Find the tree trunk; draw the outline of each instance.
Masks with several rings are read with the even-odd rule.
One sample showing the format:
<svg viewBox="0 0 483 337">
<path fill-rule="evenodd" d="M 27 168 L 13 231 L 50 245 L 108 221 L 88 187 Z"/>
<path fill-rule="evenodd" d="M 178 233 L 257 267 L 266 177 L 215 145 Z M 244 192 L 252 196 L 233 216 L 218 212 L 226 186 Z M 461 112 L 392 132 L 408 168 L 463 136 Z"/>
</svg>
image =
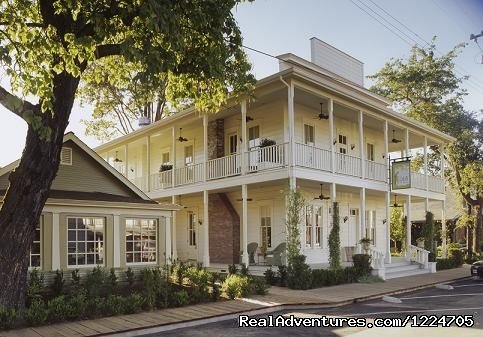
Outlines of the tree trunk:
<svg viewBox="0 0 483 337">
<path fill-rule="evenodd" d="M 476 213 L 475 236 L 475 244 L 474 248 L 476 253 L 481 253 L 481 243 L 483 232 L 483 221 L 482 204 L 481 206 L 482 200 L 481 201 L 480 199 L 479 206 L 474 207 L 474 209 Z"/>
<path fill-rule="evenodd" d="M 19 166 L 9 176 L 10 185 L 4 198 L 4 203 L 0 211 L 0 306 L 22 311 L 25 303 L 25 292 L 29 262 L 29 254 L 36 226 L 38 222 L 49 193 L 52 182 L 56 175 L 60 159 L 60 152 L 63 142 L 64 133 L 67 126 L 79 80 L 65 73 L 61 73 L 54 78 L 54 94 L 53 111 L 41 114 L 44 124 L 51 129 L 51 136 L 49 140 L 42 139 L 30 124 L 27 133 L 26 143 Z"/>
<path fill-rule="evenodd" d="M 467 253 L 469 258 L 472 258 L 474 250 L 474 245 L 473 247 L 474 241 L 473 243 L 474 231 L 474 227 L 472 226 L 468 226 L 467 224 Z M 472 212 L 472 206 L 468 204 L 467 209 L 467 214 L 471 216 Z"/>
</svg>

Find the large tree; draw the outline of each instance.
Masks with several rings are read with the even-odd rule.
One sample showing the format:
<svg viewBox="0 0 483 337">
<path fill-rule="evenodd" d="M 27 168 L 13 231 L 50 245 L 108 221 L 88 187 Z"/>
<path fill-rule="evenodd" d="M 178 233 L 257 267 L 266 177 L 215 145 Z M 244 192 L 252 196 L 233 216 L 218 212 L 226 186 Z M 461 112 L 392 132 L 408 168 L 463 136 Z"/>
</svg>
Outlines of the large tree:
<svg viewBox="0 0 483 337">
<path fill-rule="evenodd" d="M 0 210 L 0 304 L 8 308 L 22 309 L 28 266 L 28 255 L 36 226 L 58 168 L 63 137 L 81 80 L 92 64 L 104 59 L 115 58 L 138 69 L 136 81 L 146 84 L 159 82 L 158 73 L 176 76 L 178 88 L 183 88 L 184 98 L 189 97 L 200 110 L 212 111 L 226 100 L 229 89 L 239 95 L 250 89 L 254 82 L 246 56 L 241 47 L 241 35 L 231 10 L 241 0 L 136 0 L 0 0 L 0 60 L 10 80 L 10 88 L 0 87 L 0 103 L 28 124 L 26 143 L 19 165 L 9 176 L 9 185 Z M 112 67 L 108 76 L 118 76 L 123 67 Z"/>
<path fill-rule="evenodd" d="M 481 113 L 469 112 L 462 107 L 463 99 L 467 92 L 460 86 L 466 78 L 459 78 L 455 72 L 455 59 L 461 46 L 456 47 L 443 55 L 438 56 L 434 38 L 432 44 L 425 48 L 414 45 L 408 59 L 392 59 L 379 71 L 370 77 L 375 81 L 372 90 L 393 100 L 397 109 L 415 119 L 423 122 L 432 127 L 455 137 L 456 141 L 449 145 L 446 152 L 446 159 L 449 165 L 445 169 L 445 174 L 449 179 L 451 185 L 458 191 L 460 196 L 466 202 L 468 215 L 461 218 L 470 220 L 465 222 L 468 227 L 474 229 L 474 235 L 469 238 L 469 254 L 474 250 L 481 251 L 480 241 L 483 224 L 482 212 L 483 200 L 483 121 L 481 117 Z M 436 174 L 439 170 L 440 147 L 432 145 L 429 155 L 429 171 Z M 416 157 L 416 166 L 421 166 L 421 158 Z"/>
</svg>

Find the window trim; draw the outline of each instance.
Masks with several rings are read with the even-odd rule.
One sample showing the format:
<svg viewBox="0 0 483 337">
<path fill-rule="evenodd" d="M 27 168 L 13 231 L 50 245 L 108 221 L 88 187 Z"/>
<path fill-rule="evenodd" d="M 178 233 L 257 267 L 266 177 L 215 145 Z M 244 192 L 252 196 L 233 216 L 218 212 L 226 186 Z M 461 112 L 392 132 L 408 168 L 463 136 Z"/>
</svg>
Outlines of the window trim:
<svg viewBox="0 0 483 337">
<path fill-rule="evenodd" d="M 72 147 L 68 147 L 62 146 L 60 156 L 60 160 L 59 164 L 62 165 L 72 166 L 73 164 L 73 151 Z M 69 158 L 70 160 L 66 162 L 66 161 L 63 160 L 63 152 L 66 151 L 69 153 Z"/>
<path fill-rule="evenodd" d="M 198 248 L 198 242 L 197 227 L 196 225 L 197 221 L 197 217 L 195 212 L 191 210 L 192 211 L 187 211 L 187 238 L 188 248 Z M 194 238 L 194 244 L 192 244 L 192 234 Z M 192 215 L 192 219 L 192 223 L 190 221 L 190 215 Z M 192 228 L 190 228 L 191 223 L 192 225 L 193 224 Z"/>
<path fill-rule="evenodd" d="M 316 147 L 316 128 L 314 124 L 313 123 L 303 122 L 303 139 L 304 145 Z M 308 126 L 312 128 L 312 132 L 313 140 L 312 144 L 307 143 L 306 140 L 306 126 Z"/>
<path fill-rule="evenodd" d="M 32 263 L 32 248 L 30 248 L 29 253 L 29 265 L 28 269 L 31 270 L 37 269 L 42 270 L 43 268 L 43 253 L 42 255 L 43 249 L 43 231 L 45 219 L 44 218 L 44 214 L 42 214 L 39 219 L 39 225 L 38 223 L 39 233 L 39 254 L 35 254 L 34 256 L 39 256 L 39 262 L 40 260 L 39 266 L 32 266 L 31 261 Z M 35 240 L 31 243 L 35 243 L 36 241 Z"/>
<path fill-rule="evenodd" d="M 134 265 L 157 265 L 158 263 L 159 247 L 159 234 L 158 236 L 159 228 L 159 221 L 157 218 L 151 217 L 144 217 L 135 216 L 131 217 L 126 217 L 123 219 L 124 225 L 124 238 L 125 236 L 124 242 L 125 246 L 124 253 L 125 262 L 127 266 Z M 128 252 L 127 247 L 127 238 L 126 234 L 127 230 L 126 223 L 127 220 L 154 220 L 155 222 L 155 226 L 156 246 L 155 250 L 156 260 L 154 261 L 142 262 L 144 261 L 136 262 L 127 262 L 127 256 Z M 129 251 L 133 254 L 134 254 L 134 251 Z"/>
<path fill-rule="evenodd" d="M 267 205 L 260 205 L 259 212 L 259 219 L 260 223 L 259 224 L 260 246 L 264 245 L 263 238 L 263 230 L 269 228 L 270 230 L 269 236 L 267 233 L 266 237 L 270 239 L 269 240 L 270 245 L 267 244 L 266 250 L 267 249 L 273 248 L 273 235 L 272 231 L 273 227 L 273 210 L 271 206 Z M 269 218 L 270 220 L 270 226 L 264 225 L 262 225 L 262 218 Z M 263 212 L 266 210 L 266 213 Z"/>
<path fill-rule="evenodd" d="M 65 217 L 66 235 L 66 269 L 76 269 L 91 268 L 99 266 L 100 267 L 105 267 L 106 265 L 106 234 L 107 216 L 85 215 L 69 215 Z M 68 223 L 69 219 L 80 219 L 78 218 L 103 219 L 103 231 L 102 229 L 103 237 L 103 252 L 104 256 L 102 264 L 95 264 L 97 263 L 92 264 L 78 265 L 79 264 L 73 265 L 69 265 L 69 237 L 68 239 L 69 232 Z M 78 243 L 77 238 L 74 242 Z"/>
</svg>

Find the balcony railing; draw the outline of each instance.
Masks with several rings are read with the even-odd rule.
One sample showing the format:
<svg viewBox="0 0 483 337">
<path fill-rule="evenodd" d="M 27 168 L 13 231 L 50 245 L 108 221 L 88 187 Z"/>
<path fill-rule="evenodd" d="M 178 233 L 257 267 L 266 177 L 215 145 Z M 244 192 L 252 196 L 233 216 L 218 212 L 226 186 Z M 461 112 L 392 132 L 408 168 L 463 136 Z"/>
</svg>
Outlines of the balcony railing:
<svg viewBox="0 0 483 337">
<path fill-rule="evenodd" d="M 384 164 L 366 160 L 366 166 L 365 175 L 367 179 L 370 179 L 378 181 L 386 182 L 387 180 L 388 169 L 386 165 L 387 164 Z"/>
<path fill-rule="evenodd" d="M 223 178 L 237 175 L 241 173 L 241 154 L 233 154 L 227 156 L 210 160 L 207 163 L 207 179 L 209 180 Z"/>
<path fill-rule="evenodd" d="M 155 190 L 164 189 L 172 187 L 172 175 L 172 169 L 168 170 L 154 174 L 151 175 L 150 184 L 150 188 L 151 190 Z"/>
<path fill-rule="evenodd" d="M 434 192 L 441 193 L 445 193 L 445 183 L 444 179 L 439 177 L 428 175 L 428 190 Z M 411 187 L 419 189 L 426 190 L 426 176 L 423 174 L 415 172 L 411 172 Z"/>
<path fill-rule="evenodd" d="M 341 174 L 353 176 L 361 176 L 360 165 L 360 158 L 340 153 L 336 153 L 335 160 L 336 172 Z"/>
<path fill-rule="evenodd" d="M 148 186 L 147 181 L 147 177 L 135 177 L 137 178 L 133 178 L 129 179 L 134 185 L 143 191 L 146 191 Z"/>
<path fill-rule="evenodd" d="M 295 146 L 295 165 L 314 169 L 318 170 L 329 171 L 331 170 L 331 151 L 304 144 L 296 143 Z"/>
<path fill-rule="evenodd" d="M 428 175 L 428 186 L 429 190 L 434 192 L 443 193 L 445 192 L 445 183 L 444 179 L 439 177 L 433 176 Z"/>
<path fill-rule="evenodd" d="M 192 184 L 200 182 L 204 180 L 204 167 L 203 163 L 195 164 L 178 168 L 175 169 L 175 185 L 178 186 Z"/>
</svg>

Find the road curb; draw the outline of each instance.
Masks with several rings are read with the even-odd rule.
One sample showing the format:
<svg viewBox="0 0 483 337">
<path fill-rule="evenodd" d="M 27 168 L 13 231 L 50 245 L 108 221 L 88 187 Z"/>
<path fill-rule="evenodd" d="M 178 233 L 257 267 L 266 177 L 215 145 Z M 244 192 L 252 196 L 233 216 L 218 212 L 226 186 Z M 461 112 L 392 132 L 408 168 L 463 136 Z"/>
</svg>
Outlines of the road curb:
<svg viewBox="0 0 483 337">
<path fill-rule="evenodd" d="M 449 280 L 438 282 L 434 282 L 419 286 L 381 293 L 374 295 L 355 298 L 351 300 L 336 302 L 312 303 L 308 304 L 304 303 L 280 304 L 268 307 L 250 310 L 235 312 L 228 314 L 223 314 L 204 318 L 182 321 L 175 323 L 168 323 L 154 326 L 147 328 L 139 328 L 127 330 L 122 332 L 99 334 L 94 336 L 101 336 L 124 337 L 139 336 L 175 330 L 184 328 L 193 327 L 235 319 L 242 315 L 254 316 L 268 314 L 290 310 L 306 310 L 315 309 L 334 308 L 356 303 L 360 303 L 388 296 L 402 294 L 432 287 L 438 284 L 445 284 L 471 278 L 466 276 Z"/>
</svg>

